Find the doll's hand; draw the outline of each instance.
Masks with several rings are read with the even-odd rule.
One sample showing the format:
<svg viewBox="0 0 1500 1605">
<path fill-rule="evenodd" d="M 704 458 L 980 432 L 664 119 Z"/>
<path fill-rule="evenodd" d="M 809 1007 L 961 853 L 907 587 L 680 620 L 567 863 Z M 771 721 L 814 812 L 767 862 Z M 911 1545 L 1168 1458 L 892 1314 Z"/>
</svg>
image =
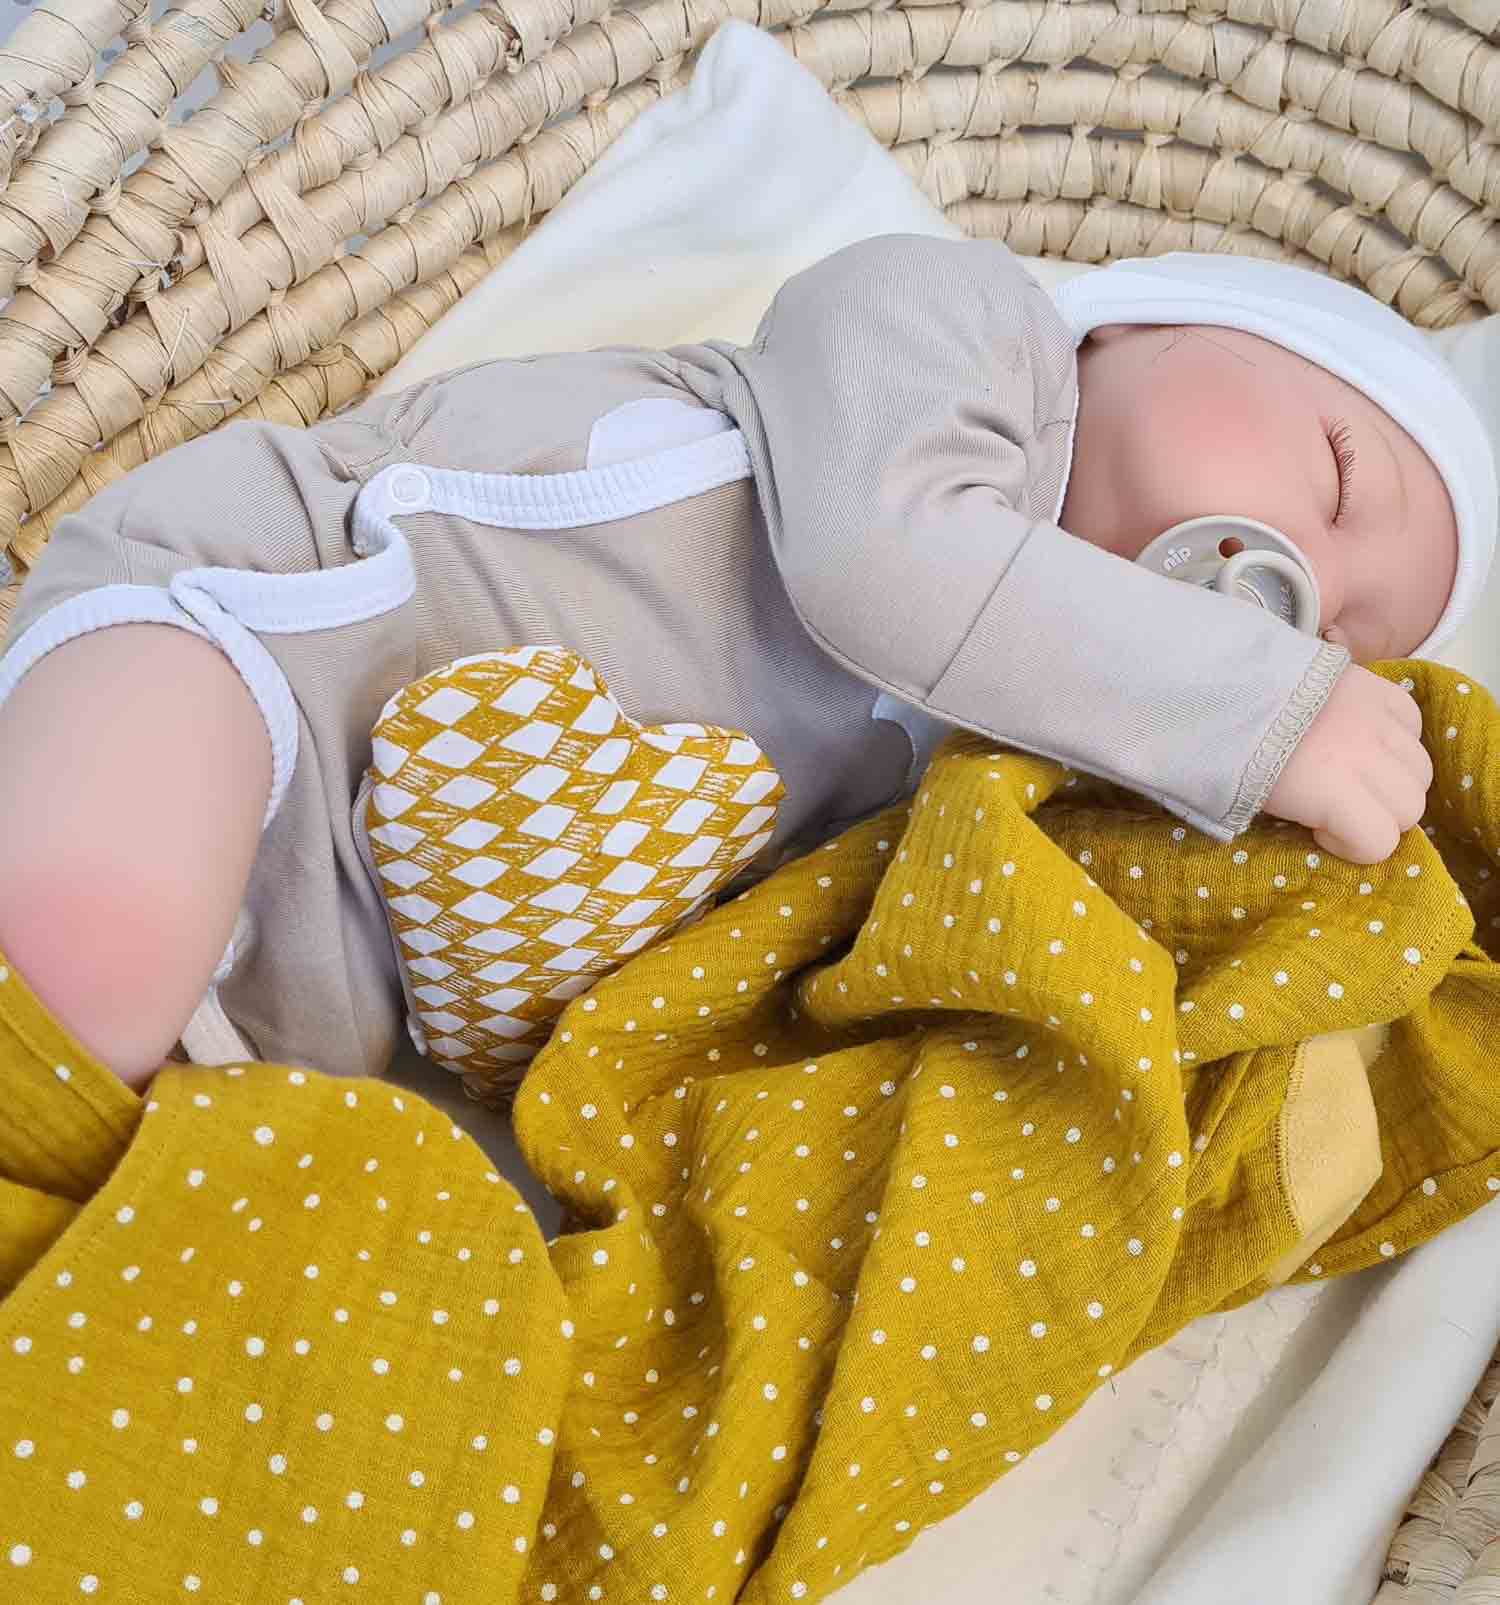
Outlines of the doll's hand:
<svg viewBox="0 0 1500 1605">
<path fill-rule="evenodd" d="M 1302 738 L 1266 800 L 1265 812 L 1310 827 L 1318 843 L 1332 854 L 1362 865 L 1384 861 L 1396 850 L 1402 834 L 1420 821 L 1435 771 L 1421 740 L 1422 715 L 1414 699 L 1394 684 L 1352 664 L 1341 675 L 1328 700 Z"/>
</svg>

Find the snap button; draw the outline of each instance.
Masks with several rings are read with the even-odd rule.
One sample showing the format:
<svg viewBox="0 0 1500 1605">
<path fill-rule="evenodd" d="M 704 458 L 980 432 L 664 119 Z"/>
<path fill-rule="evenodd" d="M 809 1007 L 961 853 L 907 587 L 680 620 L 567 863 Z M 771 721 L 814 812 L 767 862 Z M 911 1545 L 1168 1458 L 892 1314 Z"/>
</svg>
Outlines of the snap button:
<svg viewBox="0 0 1500 1605">
<path fill-rule="evenodd" d="M 393 504 L 400 507 L 411 509 L 426 507 L 429 497 L 429 483 L 426 475 L 419 469 L 411 467 L 402 467 L 394 470 L 389 484 L 388 493 Z"/>
</svg>

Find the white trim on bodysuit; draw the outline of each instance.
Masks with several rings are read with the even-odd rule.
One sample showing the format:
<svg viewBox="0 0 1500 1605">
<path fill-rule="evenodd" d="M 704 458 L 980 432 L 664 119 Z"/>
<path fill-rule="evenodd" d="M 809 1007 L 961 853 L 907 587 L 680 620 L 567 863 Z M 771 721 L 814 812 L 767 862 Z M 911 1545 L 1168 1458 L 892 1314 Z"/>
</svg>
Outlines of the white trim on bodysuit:
<svg viewBox="0 0 1500 1605">
<path fill-rule="evenodd" d="M 298 736 L 295 700 L 281 670 L 256 636 L 332 629 L 383 615 L 407 602 L 416 588 L 409 544 L 391 517 L 426 511 L 452 513 L 489 526 L 531 529 L 565 529 L 622 518 L 670 504 L 750 475 L 749 458 L 739 430 L 728 430 L 633 461 L 551 475 L 480 474 L 399 464 L 386 468 L 361 488 L 354 505 L 353 530 L 357 562 L 293 575 L 205 566 L 177 573 L 166 586 L 111 583 L 67 599 L 34 622 L 0 658 L 0 705 L 41 657 L 74 638 L 120 623 L 157 623 L 178 626 L 213 642 L 229 657 L 261 710 L 272 748 L 274 774 L 262 830 L 275 818 L 295 768 Z"/>
</svg>

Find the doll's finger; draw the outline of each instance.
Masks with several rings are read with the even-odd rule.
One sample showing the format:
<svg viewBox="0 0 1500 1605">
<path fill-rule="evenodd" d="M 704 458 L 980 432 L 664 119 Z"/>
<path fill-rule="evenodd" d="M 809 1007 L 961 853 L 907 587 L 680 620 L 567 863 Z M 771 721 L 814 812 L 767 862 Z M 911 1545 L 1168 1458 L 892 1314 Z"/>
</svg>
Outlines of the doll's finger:
<svg viewBox="0 0 1500 1605">
<path fill-rule="evenodd" d="M 1372 865 L 1386 860 L 1397 850 L 1401 833 L 1389 809 L 1367 791 L 1358 788 L 1342 801 L 1336 820 L 1314 833 L 1318 844 L 1339 858 L 1360 865 Z"/>
<path fill-rule="evenodd" d="M 1413 695 L 1392 684 L 1389 689 L 1393 694 L 1390 701 L 1390 707 L 1393 715 L 1403 728 L 1420 737 L 1423 730 L 1423 711 Z"/>
<path fill-rule="evenodd" d="M 1385 812 L 1403 832 L 1419 822 L 1426 810 L 1427 788 L 1405 763 L 1391 754 L 1381 752 L 1369 755 L 1360 777 L 1362 787 L 1371 802 Z"/>
<path fill-rule="evenodd" d="M 1424 794 L 1431 789 L 1435 776 L 1435 770 L 1432 758 L 1426 747 L 1419 742 L 1414 742 L 1404 733 L 1386 733 L 1381 744 L 1381 750 L 1419 785 Z"/>
</svg>

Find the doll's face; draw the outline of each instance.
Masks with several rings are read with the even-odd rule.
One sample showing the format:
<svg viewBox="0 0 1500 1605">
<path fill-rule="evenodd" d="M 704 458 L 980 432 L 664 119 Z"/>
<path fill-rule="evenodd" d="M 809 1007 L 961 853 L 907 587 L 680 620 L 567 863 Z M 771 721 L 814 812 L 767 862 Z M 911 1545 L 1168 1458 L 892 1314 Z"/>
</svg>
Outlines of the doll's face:
<svg viewBox="0 0 1500 1605">
<path fill-rule="evenodd" d="M 1092 332 L 1079 350 L 1079 408 L 1072 470 L 1060 523 L 1066 531 L 1133 561 L 1163 531 L 1188 519 L 1220 513 L 1253 518 L 1286 534 L 1312 564 L 1322 594 L 1322 632 L 1364 662 L 1409 655 L 1429 636 L 1447 604 L 1456 574 L 1459 538 L 1452 506 L 1439 472 L 1414 440 L 1377 405 L 1330 372 L 1258 336 L 1216 327 L 1111 325 Z"/>
</svg>

